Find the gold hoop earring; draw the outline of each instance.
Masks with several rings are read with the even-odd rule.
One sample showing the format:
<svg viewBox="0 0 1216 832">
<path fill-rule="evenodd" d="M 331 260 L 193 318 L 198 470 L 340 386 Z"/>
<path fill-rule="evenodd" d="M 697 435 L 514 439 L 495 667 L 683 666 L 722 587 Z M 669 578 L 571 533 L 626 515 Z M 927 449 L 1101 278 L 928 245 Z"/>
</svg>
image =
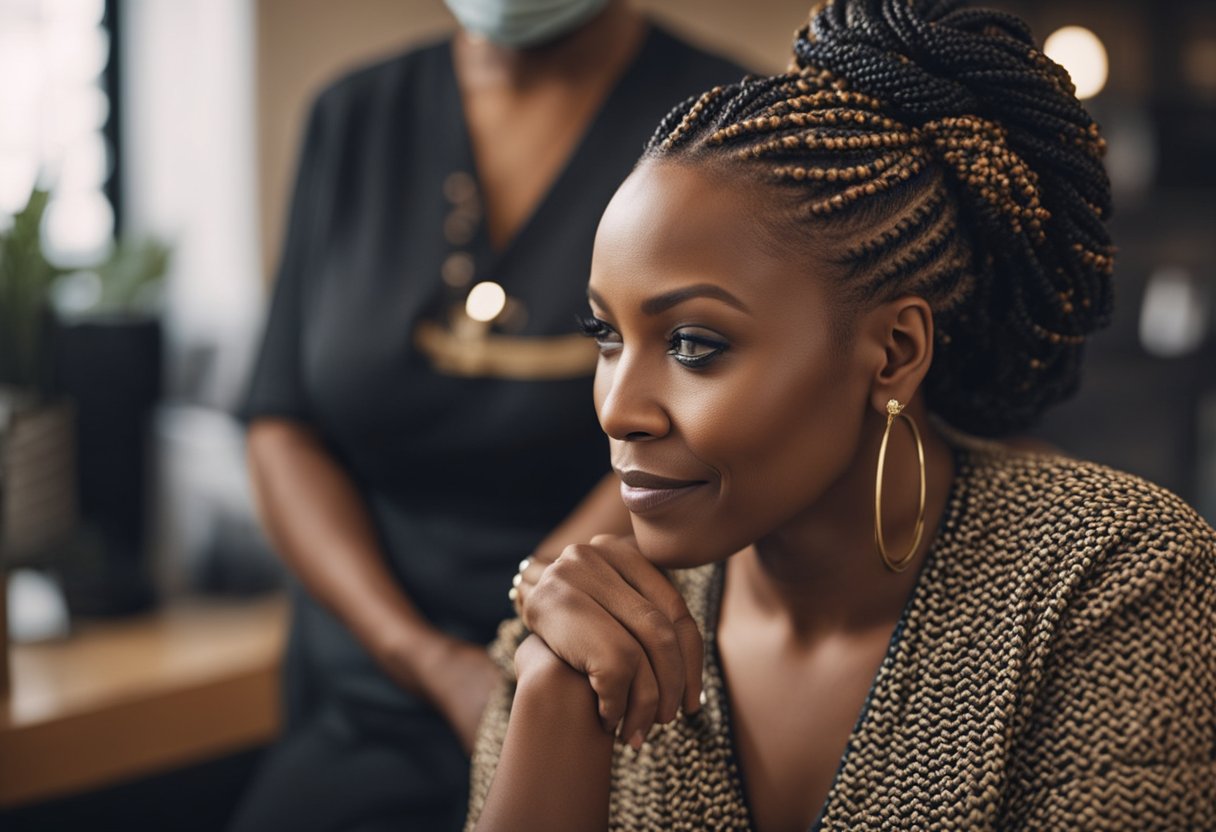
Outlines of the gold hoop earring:
<svg viewBox="0 0 1216 832">
<path fill-rule="evenodd" d="M 908 566 L 915 555 L 921 542 L 924 530 L 926 495 L 926 471 L 924 449 L 918 428 L 914 420 L 908 415 L 902 412 L 904 408 L 896 399 L 890 399 L 887 404 L 888 419 L 881 443 L 878 458 L 875 491 L 875 541 L 878 552 L 888 570 L 897 573 L 904 571 Z M 897 417 L 905 419 L 911 429 L 917 448 L 919 467 L 919 504 L 913 543 L 908 551 L 903 557 L 893 560 L 887 552 L 882 529 L 882 500 L 883 478 L 886 452 L 891 429 Z"/>
</svg>

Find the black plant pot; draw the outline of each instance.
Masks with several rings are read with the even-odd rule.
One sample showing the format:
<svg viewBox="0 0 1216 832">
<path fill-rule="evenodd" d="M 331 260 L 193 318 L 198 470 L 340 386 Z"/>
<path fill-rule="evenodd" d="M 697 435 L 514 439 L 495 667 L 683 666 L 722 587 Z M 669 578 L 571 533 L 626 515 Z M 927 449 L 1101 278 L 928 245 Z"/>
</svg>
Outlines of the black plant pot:
<svg viewBox="0 0 1216 832">
<path fill-rule="evenodd" d="M 149 484 L 153 472 L 151 421 L 161 388 L 162 332 L 159 320 L 151 316 L 116 315 L 59 322 L 55 329 L 55 384 L 58 392 L 76 403 L 78 502 L 82 526 L 81 538 L 63 565 L 65 587 L 72 612 L 87 615 L 118 615 L 141 611 L 153 605 L 154 596 L 148 552 Z"/>
</svg>

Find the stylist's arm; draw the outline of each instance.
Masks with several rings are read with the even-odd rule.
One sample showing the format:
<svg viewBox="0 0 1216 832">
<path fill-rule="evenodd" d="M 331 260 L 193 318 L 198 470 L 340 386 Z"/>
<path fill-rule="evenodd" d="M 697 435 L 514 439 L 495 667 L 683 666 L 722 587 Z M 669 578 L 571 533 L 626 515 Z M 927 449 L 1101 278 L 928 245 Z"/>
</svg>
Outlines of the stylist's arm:
<svg viewBox="0 0 1216 832">
<path fill-rule="evenodd" d="M 248 455 L 259 513 L 276 549 L 312 595 L 344 622 L 389 676 L 406 689 L 429 700 L 453 727 L 466 751 L 470 750 L 484 706 L 499 674 L 484 648 L 452 637 L 434 628 L 422 615 L 387 568 L 366 509 L 352 481 L 310 429 L 297 422 L 273 417 L 254 420 L 248 434 Z"/>
</svg>

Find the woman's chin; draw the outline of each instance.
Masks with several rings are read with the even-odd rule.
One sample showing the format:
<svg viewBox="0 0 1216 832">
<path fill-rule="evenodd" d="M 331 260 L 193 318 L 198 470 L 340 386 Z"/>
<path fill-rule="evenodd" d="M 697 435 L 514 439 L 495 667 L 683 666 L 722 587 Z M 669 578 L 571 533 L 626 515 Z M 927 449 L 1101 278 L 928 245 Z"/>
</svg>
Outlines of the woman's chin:
<svg viewBox="0 0 1216 832">
<path fill-rule="evenodd" d="M 633 524 L 638 550 L 654 565 L 663 569 L 687 569 L 699 567 L 726 559 L 733 552 L 721 552 L 720 546 L 712 546 L 700 539 L 698 535 L 680 534 L 646 528 L 646 524 L 640 522 L 635 518 Z"/>
</svg>

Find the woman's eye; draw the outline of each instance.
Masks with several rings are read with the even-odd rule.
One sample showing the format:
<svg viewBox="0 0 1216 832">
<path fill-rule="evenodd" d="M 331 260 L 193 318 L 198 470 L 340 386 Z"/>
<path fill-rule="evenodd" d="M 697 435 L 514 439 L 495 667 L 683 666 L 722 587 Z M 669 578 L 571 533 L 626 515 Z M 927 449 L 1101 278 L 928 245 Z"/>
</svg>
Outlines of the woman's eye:
<svg viewBox="0 0 1216 832">
<path fill-rule="evenodd" d="M 729 346 L 726 342 L 700 334 L 695 334 L 683 331 L 677 331 L 672 337 L 668 353 L 686 367 L 698 367 L 706 365 L 724 352 Z"/>
<path fill-rule="evenodd" d="M 621 344 L 621 337 L 611 326 L 604 321 L 593 316 L 580 316 L 578 321 L 580 330 L 582 334 L 595 340 L 601 351 L 615 348 Z"/>
</svg>

